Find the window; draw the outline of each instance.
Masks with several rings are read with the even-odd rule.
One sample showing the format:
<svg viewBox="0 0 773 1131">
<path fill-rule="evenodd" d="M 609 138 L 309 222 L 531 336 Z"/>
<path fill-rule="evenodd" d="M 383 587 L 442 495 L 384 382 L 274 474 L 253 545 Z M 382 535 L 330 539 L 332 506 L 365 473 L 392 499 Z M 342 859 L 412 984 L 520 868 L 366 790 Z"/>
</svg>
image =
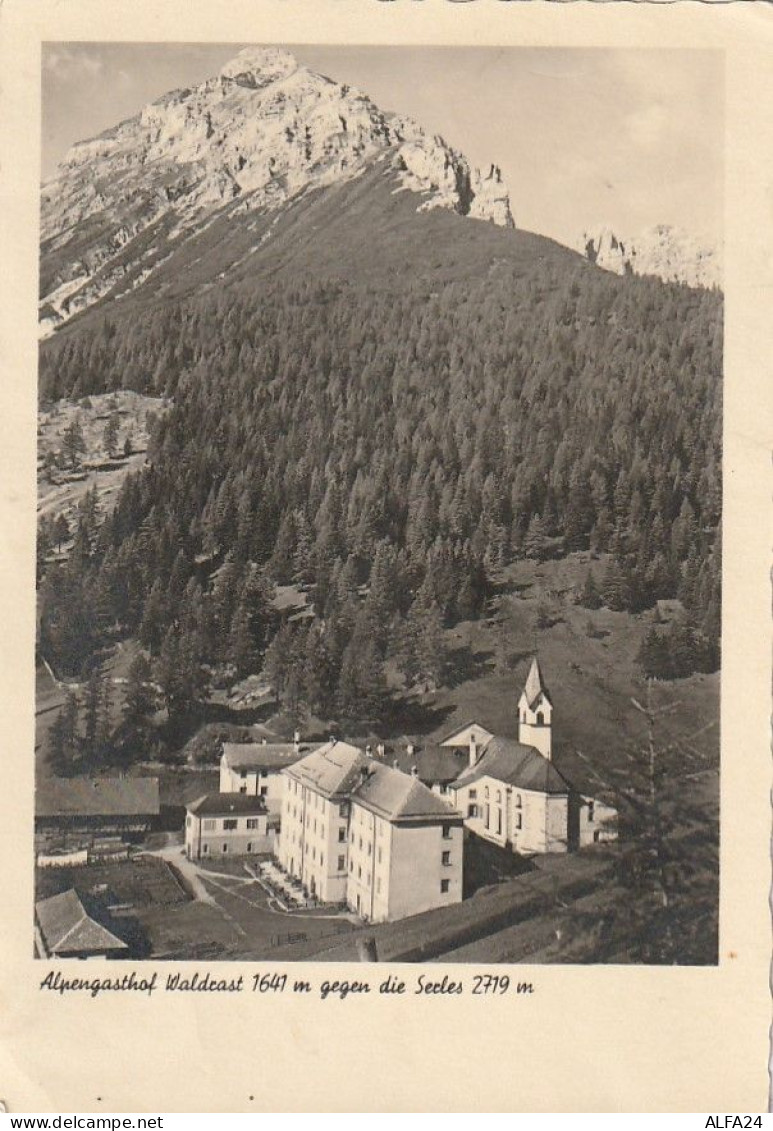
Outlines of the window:
<svg viewBox="0 0 773 1131">
<path fill-rule="evenodd" d="M 253 852 L 252 851 L 252 842 L 248 842 L 246 847 L 246 851 L 249 853 Z"/>
<path fill-rule="evenodd" d="M 354 869 L 354 863 L 352 859 L 350 862 L 350 873 L 354 874 L 353 873 Z"/>
<path fill-rule="evenodd" d="M 448 893 L 450 889 L 450 880 L 446 879 L 440 880 L 440 890 L 442 894 Z"/>
<path fill-rule="evenodd" d="M 537 725 L 542 726 L 544 723 L 544 714 L 542 711 L 538 711 L 536 716 L 537 720 Z"/>
<path fill-rule="evenodd" d="M 382 850 L 380 846 L 377 851 L 377 856 L 379 865 L 382 861 Z"/>
<path fill-rule="evenodd" d="M 203 844 L 202 847 L 202 853 L 203 855 L 207 855 L 209 853 L 209 849 L 208 844 Z"/>
<path fill-rule="evenodd" d="M 238 819 L 223 819 L 223 827 L 224 831 L 230 831 L 238 829 Z"/>
<path fill-rule="evenodd" d="M 588 822 L 591 823 L 594 821 L 594 802 L 589 800 L 588 805 Z"/>
<path fill-rule="evenodd" d="M 367 850 L 368 856 L 372 856 L 372 846 L 370 842 L 368 842 L 367 845 Z"/>
<path fill-rule="evenodd" d="M 497 790 L 496 793 L 496 801 L 501 804 L 502 797 L 501 790 Z"/>
<path fill-rule="evenodd" d="M 247 793 L 247 786 L 245 785 L 241 785 L 239 791 L 242 795 Z"/>
<path fill-rule="evenodd" d="M 223 854 L 227 854 L 228 850 L 228 844 L 224 843 L 222 848 Z"/>
<path fill-rule="evenodd" d="M 346 842 L 346 835 L 347 831 L 345 826 L 340 826 L 338 832 L 338 841 L 342 843 Z"/>
<path fill-rule="evenodd" d="M 471 800 L 473 800 L 477 798 L 477 790 L 473 788 L 472 787 L 469 791 L 469 795 L 468 795 Z"/>
<path fill-rule="evenodd" d="M 259 828 L 259 818 L 248 818 L 246 821 L 246 828 L 249 830 L 255 830 Z"/>
<path fill-rule="evenodd" d="M 593 839 L 594 843 L 599 843 L 600 841 L 600 830 L 596 829 L 593 834 Z"/>
<path fill-rule="evenodd" d="M 450 866 L 451 862 L 451 855 L 449 851 L 443 851 L 441 861 L 443 866 Z"/>
<path fill-rule="evenodd" d="M 484 796 L 487 800 L 489 797 L 489 788 L 487 785 L 484 790 Z"/>
<path fill-rule="evenodd" d="M 521 717 L 521 722 L 525 724 L 526 722 L 526 713 L 527 712 L 523 711 Z"/>
<path fill-rule="evenodd" d="M 501 809 L 497 809 L 497 818 L 496 825 L 497 823 L 496 831 L 498 835 L 501 835 L 502 829 L 502 814 Z"/>
<path fill-rule="evenodd" d="M 362 878 L 362 873 L 361 868 L 358 864 L 357 872 L 358 876 L 358 880 Z"/>
<path fill-rule="evenodd" d="M 522 827 L 522 814 L 517 812 L 515 819 L 515 826 L 516 830 L 520 830 Z"/>
<path fill-rule="evenodd" d="M 487 802 L 484 806 L 484 821 L 486 828 L 490 828 L 490 807 Z"/>
<path fill-rule="evenodd" d="M 442 839 L 451 839 L 451 826 L 447 824 L 443 824 L 442 829 Z"/>
<path fill-rule="evenodd" d="M 337 869 L 339 872 L 345 870 L 345 856 L 338 856 L 337 865 Z"/>
<path fill-rule="evenodd" d="M 324 855 L 321 851 L 320 856 L 320 865 L 323 866 L 324 864 Z"/>
<path fill-rule="evenodd" d="M 347 804 L 344 802 L 339 805 L 339 817 L 346 817 L 347 813 Z"/>
<path fill-rule="evenodd" d="M 469 804 L 468 807 L 468 818 L 477 818 L 478 814 L 478 809 L 477 804 Z"/>
<path fill-rule="evenodd" d="M 363 847 L 363 842 L 362 837 L 359 837 L 358 846 L 361 851 Z"/>
<path fill-rule="evenodd" d="M 522 808 L 522 798 L 520 794 L 516 794 L 515 799 L 515 808 Z"/>
<path fill-rule="evenodd" d="M 190 827 L 192 823 L 192 819 L 190 815 L 189 814 L 186 818 L 186 827 Z"/>
<path fill-rule="evenodd" d="M 211 831 L 215 829 L 216 822 L 212 819 L 205 819 L 203 822 L 203 826 L 204 830 Z"/>
<path fill-rule="evenodd" d="M 264 786 L 260 788 L 260 796 L 262 797 L 266 797 L 268 792 L 268 786 Z"/>
</svg>

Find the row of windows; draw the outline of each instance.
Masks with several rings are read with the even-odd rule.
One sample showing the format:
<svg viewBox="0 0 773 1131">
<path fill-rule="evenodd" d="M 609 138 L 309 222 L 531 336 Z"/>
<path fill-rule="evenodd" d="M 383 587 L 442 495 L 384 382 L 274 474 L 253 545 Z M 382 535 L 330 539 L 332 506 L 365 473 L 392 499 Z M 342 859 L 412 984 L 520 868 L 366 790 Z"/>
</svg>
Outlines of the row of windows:
<svg viewBox="0 0 773 1131">
<path fill-rule="evenodd" d="M 201 850 L 202 855 L 210 855 L 209 845 L 208 843 L 202 843 Z M 227 842 L 222 843 L 222 854 L 228 854 L 229 846 Z M 253 842 L 247 842 L 246 849 L 247 854 L 253 852 Z"/>
<path fill-rule="evenodd" d="M 239 819 L 235 818 L 224 818 L 221 825 L 223 831 L 234 831 L 239 829 L 240 825 Z M 209 832 L 218 830 L 218 820 L 211 818 L 203 819 L 202 826 L 204 830 Z M 256 830 L 260 828 L 260 818 L 245 818 L 245 826 L 247 830 Z M 189 816 L 186 823 L 190 826 L 191 822 L 191 818 Z"/>
</svg>

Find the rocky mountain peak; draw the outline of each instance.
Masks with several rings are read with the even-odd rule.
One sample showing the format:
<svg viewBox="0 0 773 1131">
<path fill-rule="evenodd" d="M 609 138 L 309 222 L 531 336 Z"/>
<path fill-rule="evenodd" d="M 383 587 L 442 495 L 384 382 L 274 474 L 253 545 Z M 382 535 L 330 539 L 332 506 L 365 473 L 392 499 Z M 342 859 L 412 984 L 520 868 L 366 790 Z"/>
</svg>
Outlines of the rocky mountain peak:
<svg viewBox="0 0 773 1131">
<path fill-rule="evenodd" d="M 287 50 L 275 47 L 252 46 L 244 49 L 220 69 L 219 76 L 225 79 L 230 79 L 248 88 L 257 89 L 271 82 L 287 77 L 299 68 L 294 56 Z"/>
<path fill-rule="evenodd" d="M 129 119 L 70 150 L 53 179 L 43 186 L 41 228 L 44 255 L 55 267 L 42 273 L 41 322 L 46 333 L 106 294 L 129 268 L 141 280 L 158 259 L 157 243 L 140 239 L 149 227 L 164 226 L 164 238 L 178 240 L 198 230 L 218 212 L 238 202 L 238 214 L 274 212 L 305 193 L 355 178 L 377 165 L 394 182 L 394 191 L 408 190 L 418 195 L 417 210 L 442 208 L 509 228 L 514 226 L 507 189 L 495 164 L 482 173 L 438 136 L 432 137 L 410 118 L 382 111 L 362 92 L 318 74 L 299 64 L 291 52 L 273 47 L 250 47 L 240 52 L 213 77 L 192 88 L 171 91 Z M 88 221 L 88 241 L 84 247 L 83 230 Z M 78 254 L 66 254 L 69 243 Z"/>
<path fill-rule="evenodd" d="M 608 226 L 584 232 L 578 243 L 578 249 L 599 267 L 619 274 L 654 275 L 668 281 L 703 287 L 722 286 L 722 269 L 719 250 L 708 242 L 672 225 L 659 224 L 646 228 L 635 235 L 622 235 Z"/>
</svg>

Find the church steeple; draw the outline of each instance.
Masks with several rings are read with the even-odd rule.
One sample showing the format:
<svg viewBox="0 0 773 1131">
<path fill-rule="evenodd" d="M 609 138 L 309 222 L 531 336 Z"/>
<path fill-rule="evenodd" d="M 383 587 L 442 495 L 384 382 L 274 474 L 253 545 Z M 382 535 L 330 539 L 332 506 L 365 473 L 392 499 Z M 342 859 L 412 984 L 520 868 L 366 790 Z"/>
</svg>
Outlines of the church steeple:
<svg viewBox="0 0 773 1131">
<path fill-rule="evenodd" d="M 524 688 L 519 699 L 519 741 L 525 745 L 533 746 L 549 760 L 552 756 L 552 703 L 542 677 L 538 661 L 535 655 L 532 661 Z"/>
</svg>

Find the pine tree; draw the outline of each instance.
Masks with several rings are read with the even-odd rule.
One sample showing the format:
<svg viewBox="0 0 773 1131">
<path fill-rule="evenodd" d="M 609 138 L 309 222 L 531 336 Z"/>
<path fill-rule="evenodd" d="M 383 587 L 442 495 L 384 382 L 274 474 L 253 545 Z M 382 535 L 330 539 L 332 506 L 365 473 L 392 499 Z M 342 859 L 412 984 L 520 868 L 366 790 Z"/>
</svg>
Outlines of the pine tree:
<svg viewBox="0 0 773 1131">
<path fill-rule="evenodd" d="M 583 607 L 591 609 L 597 609 L 601 607 L 601 596 L 598 589 L 592 569 L 589 566 L 585 579 L 579 602 Z"/>
<path fill-rule="evenodd" d="M 113 409 L 110 413 L 106 422 L 103 434 L 103 444 L 106 452 L 110 459 L 114 458 L 117 450 L 119 429 L 119 416 L 117 410 Z"/>
</svg>

